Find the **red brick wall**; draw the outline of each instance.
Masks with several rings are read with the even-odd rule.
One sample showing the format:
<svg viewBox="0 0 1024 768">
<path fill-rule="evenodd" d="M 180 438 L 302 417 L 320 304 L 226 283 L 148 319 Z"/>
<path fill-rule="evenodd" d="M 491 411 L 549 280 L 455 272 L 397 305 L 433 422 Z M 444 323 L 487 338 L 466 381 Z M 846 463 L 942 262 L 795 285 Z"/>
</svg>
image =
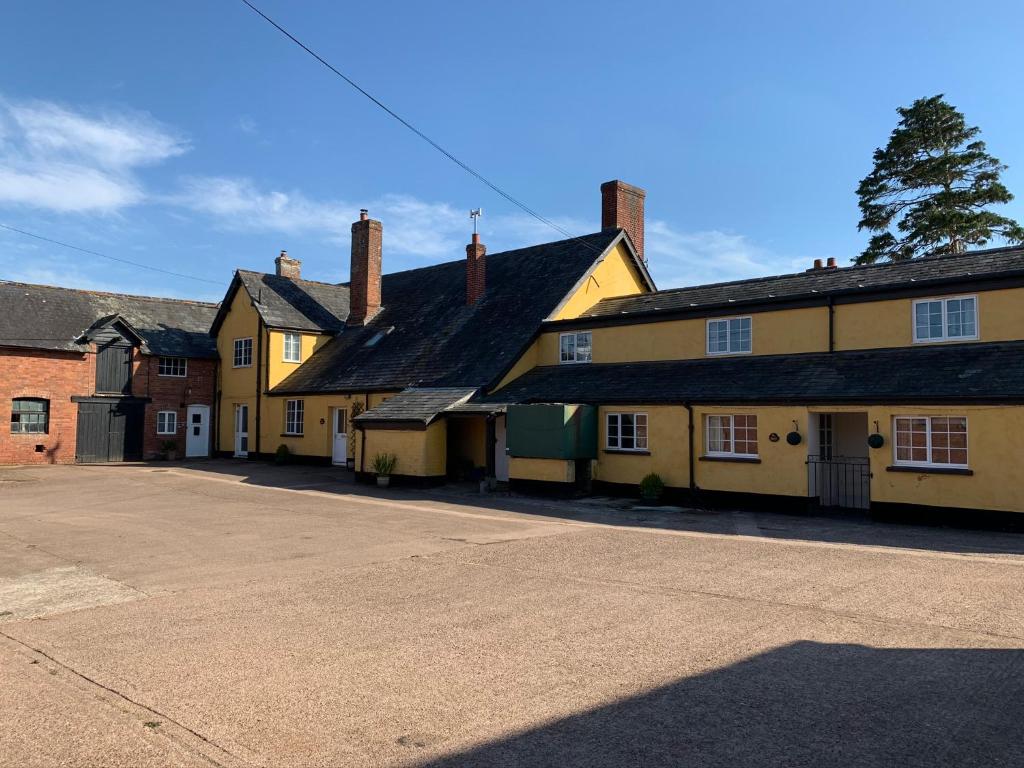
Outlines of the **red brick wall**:
<svg viewBox="0 0 1024 768">
<path fill-rule="evenodd" d="M 352 224 L 351 258 L 350 269 L 350 313 L 347 324 L 354 325 L 363 325 L 376 315 L 381 306 L 382 238 L 382 222 L 370 219 L 363 210 L 360 215 L 360 220 Z"/>
<path fill-rule="evenodd" d="M 216 360 L 188 359 L 187 364 L 187 374 L 185 378 L 158 376 L 159 357 L 139 355 L 139 364 L 133 376 L 133 395 L 153 398 L 145 410 L 143 452 L 144 458 L 155 458 L 161 454 L 161 444 L 172 439 L 178 444 L 178 457 L 184 457 L 185 445 L 187 405 L 200 404 L 210 406 L 210 424 L 208 428 L 212 437 L 213 410 L 216 384 Z M 157 434 L 157 412 L 170 410 L 177 412 L 177 432 L 175 436 Z"/>
<path fill-rule="evenodd" d="M 612 180 L 601 185 L 602 203 L 602 229 L 613 228 L 620 228 L 627 231 L 640 259 L 646 261 L 644 253 L 644 212 L 645 190 L 618 180 Z"/>
<path fill-rule="evenodd" d="M 484 295 L 486 288 L 486 247 L 480 243 L 478 234 L 474 232 L 471 244 L 466 246 L 467 255 L 466 270 L 466 297 L 467 305 L 472 305 Z"/>
<path fill-rule="evenodd" d="M 76 450 L 77 404 L 70 401 L 73 395 L 87 395 L 93 392 L 95 377 L 95 356 L 90 354 L 7 348 L 0 350 L 0 464 L 74 463 Z M 30 397 L 47 398 L 50 402 L 48 434 L 12 434 L 10 426 L 12 398 Z M 35 449 L 38 445 L 44 446 L 40 453 Z"/>
</svg>

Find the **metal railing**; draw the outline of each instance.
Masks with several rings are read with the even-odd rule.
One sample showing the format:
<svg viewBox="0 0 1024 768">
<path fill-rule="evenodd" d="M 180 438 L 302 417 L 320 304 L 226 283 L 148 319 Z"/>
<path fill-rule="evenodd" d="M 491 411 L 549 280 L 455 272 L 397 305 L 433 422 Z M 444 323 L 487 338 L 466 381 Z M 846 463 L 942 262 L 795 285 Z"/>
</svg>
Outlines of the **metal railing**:
<svg viewBox="0 0 1024 768">
<path fill-rule="evenodd" d="M 837 507 L 859 509 L 870 509 L 870 481 L 871 475 L 868 457 L 825 457 L 812 455 L 807 458 L 809 496 L 822 507 Z"/>
</svg>

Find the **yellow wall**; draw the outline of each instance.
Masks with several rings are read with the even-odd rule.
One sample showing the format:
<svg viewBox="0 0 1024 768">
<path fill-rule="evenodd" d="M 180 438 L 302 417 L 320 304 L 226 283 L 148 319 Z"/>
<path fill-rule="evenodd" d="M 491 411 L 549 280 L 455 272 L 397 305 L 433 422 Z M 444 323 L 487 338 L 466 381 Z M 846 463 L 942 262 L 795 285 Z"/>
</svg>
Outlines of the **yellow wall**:
<svg viewBox="0 0 1024 768">
<path fill-rule="evenodd" d="M 360 433 L 352 428 L 351 422 L 354 406 L 364 406 L 366 396 L 361 394 L 298 395 L 304 403 L 303 436 L 284 436 L 286 400 L 294 398 L 279 396 L 265 396 L 262 401 L 261 420 L 261 452 L 272 453 L 282 444 L 286 445 L 293 454 L 308 456 L 331 457 L 333 453 L 333 410 L 339 407 L 347 409 L 349 422 L 348 427 L 348 455 L 358 460 L 361 441 Z M 392 393 L 374 393 L 369 396 L 370 408 L 378 405 Z M 251 438 L 250 442 L 253 450 L 255 445 Z"/>
<path fill-rule="evenodd" d="M 270 330 L 269 335 L 267 358 L 269 366 L 269 387 L 273 388 L 305 362 L 331 338 L 329 335 L 313 333 L 300 333 L 301 341 L 301 362 L 288 362 L 284 360 L 284 337 L 286 333 L 297 333 L 293 331 Z"/>
<path fill-rule="evenodd" d="M 246 291 L 239 288 L 232 302 L 217 336 L 217 347 L 220 358 L 219 373 L 219 388 L 221 392 L 219 415 L 219 451 L 234 451 L 234 405 L 246 403 L 249 407 L 249 449 L 255 451 L 255 409 L 257 386 L 256 364 L 258 343 L 258 316 Z M 234 339 L 247 337 L 253 338 L 253 366 L 244 368 L 233 368 Z"/>
<path fill-rule="evenodd" d="M 543 336 L 533 341 L 529 347 L 497 385 L 493 391 L 497 391 L 538 365 L 545 364 L 540 362 L 539 352 L 540 346 Z"/>
<path fill-rule="evenodd" d="M 694 406 L 695 433 L 694 438 L 695 460 L 695 476 L 698 489 L 806 497 L 808 492 L 807 475 L 807 432 L 808 416 L 806 407 L 700 407 Z M 762 463 L 723 461 L 700 461 L 705 452 L 705 416 L 710 414 L 757 415 L 758 453 Z M 786 442 L 785 435 L 794 429 L 794 420 L 805 440 L 799 445 L 793 447 Z M 774 432 L 780 436 L 779 442 L 770 442 L 769 435 Z"/>
<path fill-rule="evenodd" d="M 913 299 L 909 298 L 836 306 L 834 331 L 837 350 L 908 346 L 913 345 Z M 945 296 L 977 296 L 977 318 L 980 343 L 1024 339 L 1024 288 L 948 294 L 938 294 L 925 298 L 941 298 Z"/>
<path fill-rule="evenodd" d="M 603 298 L 630 295 L 646 292 L 647 288 L 625 245 L 620 241 L 595 268 L 580 287 L 556 312 L 550 319 L 558 320 L 578 317 Z"/>
<path fill-rule="evenodd" d="M 593 476 L 595 480 L 613 483 L 637 485 L 647 473 L 654 472 L 659 474 L 666 485 L 679 488 L 688 486 L 688 412 L 683 406 L 604 406 L 599 409 L 599 457 L 593 466 Z M 606 415 L 610 412 L 623 412 L 646 413 L 648 417 L 648 448 L 650 455 L 623 453 L 610 453 L 604 450 L 606 443 Z"/>
<path fill-rule="evenodd" d="M 869 430 L 874 432 L 876 420 L 887 445 L 869 451 L 872 471 L 871 490 L 872 501 L 972 508 L 1024 512 L 1024 486 L 1015 468 L 1024 454 L 1024 406 L 975 406 L 913 407 L 874 406 L 868 409 Z M 968 421 L 968 465 L 974 474 L 970 476 L 929 473 L 925 470 L 918 472 L 889 472 L 886 468 L 894 464 L 892 417 L 898 415 L 933 415 L 966 416 Z"/>
<path fill-rule="evenodd" d="M 706 358 L 706 317 L 679 320 L 631 325 L 596 327 L 591 329 L 593 363 L 609 363 Z M 752 315 L 752 354 L 769 355 L 828 351 L 827 308 L 818 307 L 756 313 Z M 559 365 L 559 332 L 543 333 L 536 343 L 536 365 Z"/>
<path fill-rule="evenodd" d="M 398 475 L 425 477 L 438 477 L 446 474 L 446 464 L 445 460 L 447 436 L 447 428 L 445 419 L 440 419 L 429 425 L 426 430 L 382 430 L 366 429 L 366 447 L 365 472 L 372 472 L 372 460 L 379 453 L 393 453 L 398 458 L 394 473 Z"/>
<path fill-rule="evenodd" d="M 575 463 L 570 460 L 509 457 L 509 475 L 512 480 L 527 480 L 547 482 L 570 483 L 575 482 Z"/>
</svg>

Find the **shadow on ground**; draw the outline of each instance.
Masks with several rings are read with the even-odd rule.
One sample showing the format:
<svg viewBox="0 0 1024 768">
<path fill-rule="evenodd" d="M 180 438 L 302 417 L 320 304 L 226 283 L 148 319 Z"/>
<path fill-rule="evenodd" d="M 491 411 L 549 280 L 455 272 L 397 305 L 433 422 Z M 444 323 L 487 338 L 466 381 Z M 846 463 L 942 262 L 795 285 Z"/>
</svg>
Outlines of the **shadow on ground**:
<svg viewBox="0 0 1024 768">
<path fill-rule="evenodd" d="M 1024 650 L 878 649 L 855 645 L 798 642 L 710 673 L 700 675 L 456 754 L 421 763 L 421 768 L 453 768 L 457 766 L 671 766 L 739 768 L 745 766 L 827 766 L 834 768 L 969 766 L 1024 766 L 1024 742 L 1020 731 L 1024 708 Z"/>
<path fill-rule="evenodd" d="M 570 501 L 499 493 L 483 495 L 464 486 L 447 486 L 431 489 L 396 488 L 386 489 L 354 482 L 354 474 L 345 468 L 296 465 L 281 466 L 269 463 L 215 459 L 197 462 L 138 465 L 145 471 L 182 469 L 237 479 L 247 485 L 323 492 L 407 501 L 426 501 L 583 522 L 721 534 L 758 536 L 773 539 L 816 541 L 886 547 L 895 547 L 964 554 L 1024 555 L 1024 532 L 877 521 L 863 512 L 811 512 L 786 508 L 758 511 L 689 509 L 682 511 L 660 511 L 655 508 L 633 509 L 623 502 L 576 500 Z"/>
</svg>

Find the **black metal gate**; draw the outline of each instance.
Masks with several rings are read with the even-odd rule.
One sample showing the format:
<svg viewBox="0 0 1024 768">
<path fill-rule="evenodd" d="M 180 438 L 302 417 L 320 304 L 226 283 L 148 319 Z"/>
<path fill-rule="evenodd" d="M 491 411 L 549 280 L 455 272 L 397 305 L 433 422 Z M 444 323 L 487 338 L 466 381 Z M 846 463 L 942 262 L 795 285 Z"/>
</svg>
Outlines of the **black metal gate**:
<svg viewBox="0 0 1024 768">
<path fill-rule="evenodd" d="M 142 456 L 144 404 L 137 402 L 92 402 L 79 402 L 78 411 L 76 462 L 109 462 L 141 460 Z"/>
<path fill-rule="evenodd" d="M 809 496 L 821 506 L 863 509 L 870 509 L 870 482 L 871 476 L 869 459 L 857 457 L 837 457 L 807 456 Z"/>
</svg>

